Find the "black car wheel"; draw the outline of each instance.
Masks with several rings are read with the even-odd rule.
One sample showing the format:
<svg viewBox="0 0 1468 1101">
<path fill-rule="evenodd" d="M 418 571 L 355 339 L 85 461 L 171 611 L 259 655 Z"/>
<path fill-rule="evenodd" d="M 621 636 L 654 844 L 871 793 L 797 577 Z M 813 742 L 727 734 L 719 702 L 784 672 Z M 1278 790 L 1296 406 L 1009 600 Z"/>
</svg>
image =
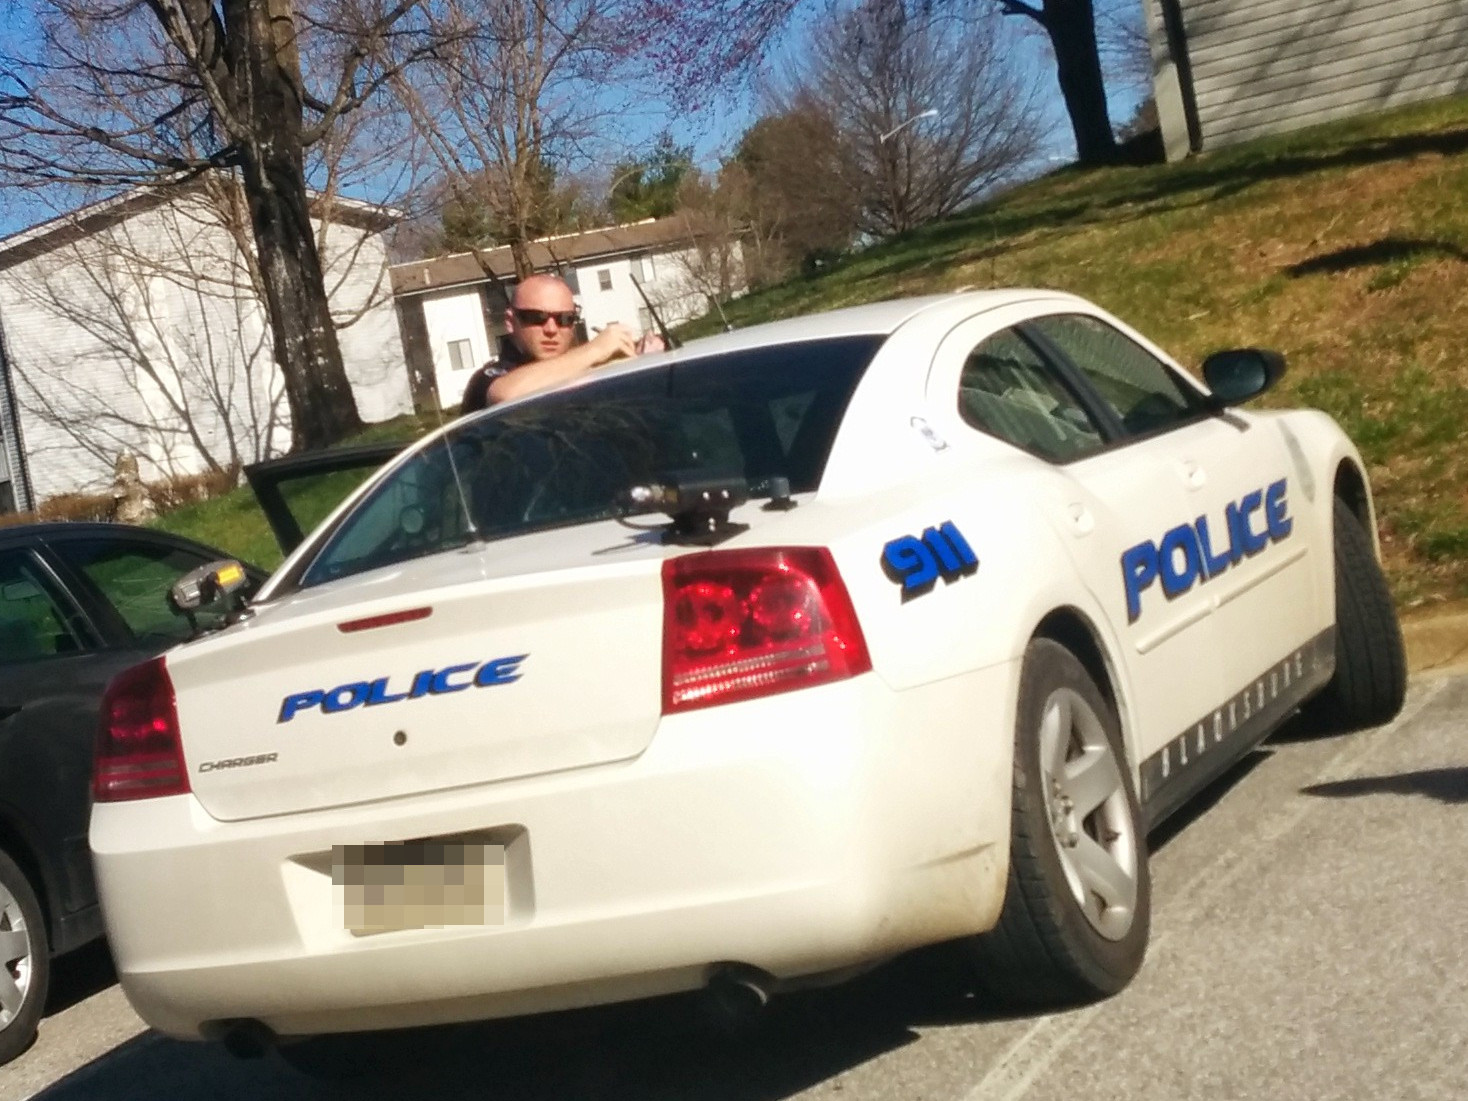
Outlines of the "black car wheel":
<svg viewBox="0 0 1468 1101">
<path fill-rule="evenodd" d="M 1333 515 L 1336 619 L 1336 669 L 1332 680 L 1309 707 L 1309 716 L 1315 729 L 1333 732 L 1345 732 L 1383 724 L 1395 717 L 1403 704 L 1407 681 L 1404 645 L 1393 601 L 1368 533 L 1348 506 L 1337 498 Z"/>
<path fill-rule="evenodd" d="M 1058 643 L 1038 638 L 1027 649 L 1021 673 L 1013 774 L 1011 859 L 1005 902 L 997 927 L 970 942 L 981 982 L 1012 1003 L 1049 1006 L 1086 1002 L 1120 991 L 1141 966 L 1149 934 L 1150 886 L 1144 831 L 1115 711 L 1077 658 Z"/>
<path fill-rule="evenodd" d="M 33 1040 L 43 1010 L 50 978 L 49 944 L 39 901 L 29 881 L 17 864 L 5 852 L 0 852 L 0 1064 L 6 1063 L 24 1051 Z"/>
</svg>

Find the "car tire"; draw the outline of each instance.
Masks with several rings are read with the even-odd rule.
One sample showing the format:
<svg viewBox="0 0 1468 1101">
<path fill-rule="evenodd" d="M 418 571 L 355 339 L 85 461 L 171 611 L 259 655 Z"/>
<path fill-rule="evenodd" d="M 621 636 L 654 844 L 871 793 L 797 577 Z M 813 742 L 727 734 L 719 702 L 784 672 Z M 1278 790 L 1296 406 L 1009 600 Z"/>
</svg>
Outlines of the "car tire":
<svg viewBox="0 0 1468 1101">
<path fill-rule="evenodd" d="M 0 850 L 0 1065 L 7 1063 L 26 1050 L 34 1039 L 45 1004 L 51 973 L 50 949 L 43 913 L 34 889 L 23 871 L 8 854 Z"/>
<path fill-rule="evenodd" d="M 1013 772 L 1011 853 L 1006 895 L 997 927 L 968 942 L 981 984 L 1007 1002 L 1028 1007 L 1052 1007 L 1093 1001 L 1121 990 L 1141 968 L 1150 928 L 1150 885 L 1145 834 L 1115 710 L 1074 654 L 1056 642 L 1037 638 L 1026 650 L 1020 679 Z"/>
<path fill-rule="evenodd" d="M 1334 501 L 1333 518 L 1336 628 L 1335 637 L 1336 663 L 1334 675 L 1323 691 L 1309 704 L 1308 717 L 1316 731 L 1347 732 L 1387 723 L 1399 713 L 1405 697 L 1407 676 L 1403 639 L 1390 591 L 1366 529 L 1346 504 L 1338 498 Z"/>
</svg>

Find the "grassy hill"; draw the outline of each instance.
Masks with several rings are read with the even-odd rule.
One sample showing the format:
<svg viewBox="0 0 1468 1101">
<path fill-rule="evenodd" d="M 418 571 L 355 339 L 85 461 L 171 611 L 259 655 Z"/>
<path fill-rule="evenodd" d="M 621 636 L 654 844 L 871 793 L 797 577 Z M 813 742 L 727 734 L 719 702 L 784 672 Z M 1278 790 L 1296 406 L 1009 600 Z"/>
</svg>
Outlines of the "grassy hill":
<svg viewBox="0 0 1468 1101">
<path fill-rule="evenodd" d="M 974 286 L 1041 285 L 1083 294 L 1138 327 L 1191 366 L 1215 348 L 1254 344 L 1284 351 L 1290 370 L 1271 404 L 1320 406 L 1338 418 L 1364 453 L 1377 491 L 1386 565 L 1403 607 L 1468 597 L 1468 447 L 1468 285 L 1468 99 L 1459 98 L 1238 146 L 1173 165 L 1063 170 L 980 207 L 854 256 L 830 272 L 752 293 L 727 308 L 735 326 L 891 297 Z"/>
<path fill-rule="evenodd" d="M 743 298 L 727 308 L 736 326 L 867 301 L 973 286 L 1020 285 L 1056 287 L 1086 295 L 1158 340 L 1187 365 L 1218 347 L 1258 344 L 1285 351 L 1291 367 L 1272 403 L 1317 405 L 1337 417 L 1361 447 L 1377 489 L 1386 565 L 1403 608 L 1468 597 L 1468 460 L 1460 440 L 1468 430 L 1468 99 L 1456 99 L 1256 142 L 1166 166 L 1067 169 L 1008 193 L 1000 200 L 862 252 L 816 278 L 795 280 Z M 166 526 L 275 563 L 262 523 L 238 495 L 165 518 Z M 715 327 L 707 320 L 686 330 L 689 335 Z"/>
</svg>

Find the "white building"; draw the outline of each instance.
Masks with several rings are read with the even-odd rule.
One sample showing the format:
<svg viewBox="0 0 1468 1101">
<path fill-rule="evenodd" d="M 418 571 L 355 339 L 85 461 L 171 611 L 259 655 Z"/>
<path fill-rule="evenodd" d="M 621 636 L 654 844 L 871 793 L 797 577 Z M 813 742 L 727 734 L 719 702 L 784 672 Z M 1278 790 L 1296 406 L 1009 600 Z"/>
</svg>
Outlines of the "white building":
<svg viewBox="0 0 1468 1101">
<path fill-rule="evenodd" d="M 284 451 L 290 443 L 289 413 L 263 304 L 252 276 L 253 254 L 241 196 L 228 179 L 213 178 L 178 187 L 139 189 L 87 207 L 0 240 L 0 455 L 0 504 L 24 510 L 58 494 L 102 492 L 111 483 L 120 452 L 134 453 L 145 482 L 253 461 Z M 360 415 L 369 422 L 388 419 L 412 408 L 402 348 L 388 285 L 384 232 L 392 221 L 380 207 L 338 199 L 313 208 L 331 307 Z"/>
<path fill-rule="evenodd" d="M 1424 100 L 1468 92 L 1468 3 L 1463 0 L 1144 0 L 1153 64 L 1153 87 L 1168 161 L 1254 137 Z"/>
<path fill-rule="evenodd" d="M 536 271 L 558 273 L 571 286 L 588 331 L 618 320 L 638 334 L 656 330 L 655 322 L 634 281 L 634 277 L 666 326 L 672 327 L 702 315 L 710 308 L 710 292 L 725 296 L 744 290 L 737 243 L 724 255 L 716 248 L 701 248 L 686 220 L 675 216 L 537 240 L 529 246 Z M 504 313 L 515 279 L 511 250 L 505 246 L 479 252 L 459 254 L 393 266 L 391 274 L 409 367 L 415 377 L 432 378 L 443 408 L 457 406 L 471 372 L 497 355 L 505 334 Z M 723 271 L 709 270 L 722 263 Z"/>
</svg>

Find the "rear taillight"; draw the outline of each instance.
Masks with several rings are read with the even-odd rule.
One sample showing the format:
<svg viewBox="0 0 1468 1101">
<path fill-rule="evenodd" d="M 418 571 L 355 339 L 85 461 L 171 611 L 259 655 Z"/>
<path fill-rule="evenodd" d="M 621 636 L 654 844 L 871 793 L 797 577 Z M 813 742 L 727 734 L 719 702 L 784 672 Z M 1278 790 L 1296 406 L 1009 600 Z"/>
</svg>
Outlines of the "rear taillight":
<svg viewBox="0 0 1468 1101">
<path fill-rule="evenodd" d="M 157 658 L 115 676 L 104 694 L 99 731 L 94 754 L 92 791 L 94 802 L 111 802 L 185 793 L 191 790 L 181 745 L 173 687 L 162 658 Z"/>
<path fill-rule="evenodd" d="M 801 547 L 719 551 L 686 555 L 663 562 L 664 613 L 663 713 L 720 704 L 839 680 L 868 671 L 872 666 L 852 603 L 828 549 Z"/>
</svg>

